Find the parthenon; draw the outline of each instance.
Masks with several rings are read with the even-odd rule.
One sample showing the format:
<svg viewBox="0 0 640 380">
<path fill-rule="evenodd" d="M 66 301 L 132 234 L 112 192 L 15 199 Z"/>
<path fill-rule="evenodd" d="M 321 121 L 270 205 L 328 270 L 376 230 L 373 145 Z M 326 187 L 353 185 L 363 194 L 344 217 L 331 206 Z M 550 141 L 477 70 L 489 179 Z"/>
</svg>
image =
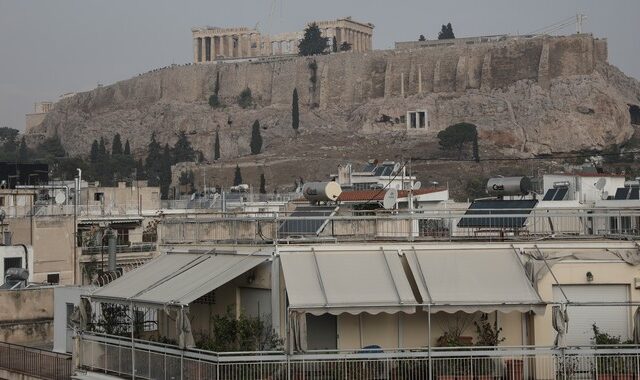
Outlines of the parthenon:
<svg viewBox="0 0 640 380">
<path fill-rule="evenodd" d="M 223 28 L 217 27 L 201 27 L 192 29 L 194 56 L 194 63 L 204 63 L 227 59 L 236 59 L 256 57 L 287 55 L 298 54 L 298 42 L 303 38 L 303 31 L 285 33 L 274 35 L 264 35 L 255 29 L 244 27 Z M 344 42 L 351 44 L 351 50 L 355 52 L 364 52 L 372 49 L 373 24 L 354 21 L 349 17 L 326 21 L 316 21 L 309 24 L 315 23 L 320 29 L 324 37 L 328 37 L 331 49 L 334 42 L 339 46 Z"/>
</svg>

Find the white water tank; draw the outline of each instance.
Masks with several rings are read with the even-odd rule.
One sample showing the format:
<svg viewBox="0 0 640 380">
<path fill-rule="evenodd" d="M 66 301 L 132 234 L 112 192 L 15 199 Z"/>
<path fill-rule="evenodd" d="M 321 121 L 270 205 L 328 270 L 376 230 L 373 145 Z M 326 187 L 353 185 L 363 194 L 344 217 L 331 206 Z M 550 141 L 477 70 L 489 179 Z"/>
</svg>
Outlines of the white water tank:
<svg viewBox="0 0 640 380">
<path fill-rule="evenodd" d="M 490 178 L 487 183 L 486 190 L 488 194 L 494 196 L 517 195 L 526 195 L 532 190 L 531 182 L 528 177 L 497 177 L 495 178 Z"/>
<path fill-rule="evenodd" d="M 337 182 L 310 182 L 304 184 L 302 191 L 304 198 L 313 203 L 321 202 L 336 201 L 342 192 L 341 187 Z"/>
</svg>

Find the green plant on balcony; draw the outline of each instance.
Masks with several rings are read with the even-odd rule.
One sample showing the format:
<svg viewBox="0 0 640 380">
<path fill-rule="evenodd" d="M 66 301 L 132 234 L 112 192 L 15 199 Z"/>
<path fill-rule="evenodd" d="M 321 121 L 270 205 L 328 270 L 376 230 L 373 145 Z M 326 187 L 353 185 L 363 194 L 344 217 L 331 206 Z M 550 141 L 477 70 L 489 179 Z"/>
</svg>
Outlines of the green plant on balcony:
<svg viewBox="0 0 640 380">
<path fill-rule="evenodd" d="M 468 347 L 472 345 L 472 338 L 463 335 L 469 323 L 469 319 L 464 315 L 458 314 L 452 318 L 442 335 L 438 338 L 437 343 L 439 347 Z M 444 358 L 435 369 L 439 380 L 458 380 L 473 379 L 473 374 L 471 361 L 453 358 Z"/>
<path fill-rule="evenodd" d="M 497 326 L 497 318 L 493 323 L 489 322 L 488 314 L 484 313 L 480 316 L 480 321 L 474 321 L 477 337 L 475 345 L 481 347 L 494 347 L 505 341 L 506 338 L 500 336 L 502 332 L 502 328 Z M 474 371 L 478 379 L 494 379 L 500 376 L 502 365 L 502 361 L 497 358 L 486 357 L 474 359 Z"/>
<path fill-rule="evenodd" d="M 633 376 L 635 364 L 632 357 L 628 357 L 623 355 L 613 355 L 609 354 L 596 357 L 596 371 L 598 375 L 598 379 L 605 380 L 622 380 L 633 379 Z M 599 327 L 594 323 L 592 326 L 593 334 L 592 343 L 598 346 L 613 346 L 614 349 L 617 345 L 631 343 L 629 342 L 622 342 L 620 336 L 615 336 L 601 331 Z"/>
</svg>

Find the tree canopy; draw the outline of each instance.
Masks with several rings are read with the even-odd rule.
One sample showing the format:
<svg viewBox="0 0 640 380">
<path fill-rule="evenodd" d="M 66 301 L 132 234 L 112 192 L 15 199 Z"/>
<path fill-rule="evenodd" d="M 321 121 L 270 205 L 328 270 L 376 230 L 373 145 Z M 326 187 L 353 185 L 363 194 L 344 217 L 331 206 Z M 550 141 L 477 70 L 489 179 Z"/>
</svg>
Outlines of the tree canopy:
<svg viewBox="0 0 640 380">
<path fill-rule="evenodd" d="M 236 165 L 234 176 L 233 185 L 236 186 L 237 186 L 243 183 L 243 181 L 240 167 L 238 166 L 240 165 Z"/>
<path fill-rule="evenodd" d="M 426 37 L 422 34 L 421 34 L 418 39 L 418 41 L 426 41 Z"/>
<path fill-rule="evenodd" d="M 439 40 L 448 39 L 454 39 L 455 37 L 452 27 L 451 23 L 446 24 L 448 25 L 442 25 L 441 30 L 438 34 L 438 38 Z"/>
<path fill-rule="evenodd" d="M 328 45 L 328 38 L 322 36 L 320 29 L 316 23 L 311 23 L 305 30 L 303 39 L 299 43 L 298 48 L 300 56 L 308 56 L 327 53 L 326 52 Z"/>
<path fill-rule="evenodd" d="M 340 46 L 340 51 L 344 52 L 352 50 L 352 44 L 346 41 L 344 41 Z"/>
<path fill-rule="evenodd" d="M 215 135 L 214 150 L 214 160 L 216 160 L 220 159 L 220 144 L 219 133 L 217 130 Z"/>
<path fill-rule="evenodd" d="M 475 125 L 463 122 L 452 125 L 441 131 L 437 135 L 441 148 L 445 150 L 456 150 L 459 158 L 461 156 L 462 150 L 466 143 L 472 143 L 477 137 L 477 129 Z"/>
<path fill-rule="evenodd" d="M 191 145 L 184 131 L 180 131 L 178 136 L 178 140 L 174 146 L 172 163 L 185 162 L 190 162 L 194 160 L 196 155 L 194 150 Z"/>
</svg>

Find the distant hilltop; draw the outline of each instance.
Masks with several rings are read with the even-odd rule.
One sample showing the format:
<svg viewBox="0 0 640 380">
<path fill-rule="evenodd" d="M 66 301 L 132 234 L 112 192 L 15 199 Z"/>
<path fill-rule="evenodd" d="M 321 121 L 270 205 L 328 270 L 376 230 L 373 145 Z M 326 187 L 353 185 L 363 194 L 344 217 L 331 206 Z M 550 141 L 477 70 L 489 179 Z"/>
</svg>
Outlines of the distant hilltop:
<svg viewBox="0 0 640 380">
<path fill-rule="evenodd" d="M 202 152 L 205 159 L 213 160 L 214 135 L 217 131 L 223 149 L 222 160 L 248 156 L 252 122 L 259 119 L 264 141 L 263 152 L 255 158 L 289 156 L 310 137 L 332 149 L 347 149 L 357 156 L 359 147 L 352 144 L 350 137 L 379 140 L 392 135 L 392 144 L 415 143 L 425 146 L 436 144 L 435 134 L 450 125 L 461 121 L 476 124 L 482 146 L 493 146 L 504 154 L 521 156 L 582 149 L 601 149 L 613 144 L 622 144 L 633 135 L 633 124 L 640 123 L 640 84 L 607 63 L 607 41 L 582 34 L 562 37 L 539 36 L 488 40 L 481 43 L 453 43 L 365 52 L 345 52 L 309 57 L 294 56 L 168 67 L 58 101 L 40 125 L 31 129 L 28 138 L 32 144 L 57 132 L 70 154 L 87 154 L 93 139 L 104 137 L 109 142 L 115 133 L 130 141 L 135 154 L 142 155 L 154 131 L 160 143 L 175 143 L 179 131 L 186 131 L 194 147 Z M 300 130 L 295 132 L 291 126 L 292 93 L 296 88 L 300 107 Z M 238 97 L 246 89 L 250 90 L 250 105 L 245 109 L 238 105 Z M 221 105 L 212 108 L 207 102 L 215 91 Z"/>
</svg>

